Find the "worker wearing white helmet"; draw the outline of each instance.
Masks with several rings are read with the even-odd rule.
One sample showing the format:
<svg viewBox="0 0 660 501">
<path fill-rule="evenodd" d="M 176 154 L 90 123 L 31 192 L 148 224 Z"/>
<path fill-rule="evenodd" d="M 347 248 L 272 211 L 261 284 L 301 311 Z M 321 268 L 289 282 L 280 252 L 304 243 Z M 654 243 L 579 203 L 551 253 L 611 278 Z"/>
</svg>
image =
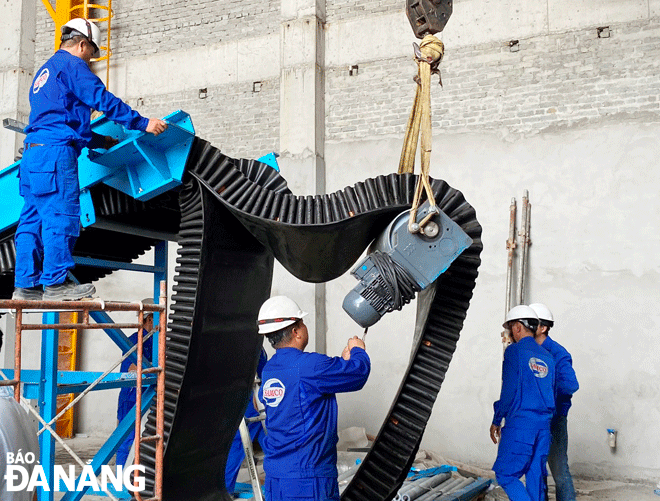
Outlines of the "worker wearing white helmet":
<svg viewBox="0 0 660 501">
<path fill-rule="evenodd" d="M 350 339 L 341 357 L 331 357 L 321 354 L 304 352 L 309 340 L 308 331 L 303 319 L 307 315 L 290 297 L 276 296 L 266 301 L 259 311 L 258 320 L 259 333 L 265 335 L 277 352 L 264 366 L 260 397 L 266 408 L 266 427 L 268 433 L 264 443 L 264 462 L 266 498 L 270 501 L 284 501 L 293 498 L 311 501 L 339 501 L 337 474 L 337 406 L 335 393 L 357 391 L 366 383 L 370 370 L 370 360 L 365 350 L 364 342 L 355 336 Z"/>
<path fill-rule="evenodd" d="M 101 42 L 99 28 L 87 19 L 75 18 L 62 26 L 61 48 L 37 71 L 29 93 L 31 111 L 24 141 L 24 152 L 19 169 L 20 189 L 24 202 L 15 236 L 16 256 L 14 300 L 76 300 L 93 294 L 96 290 L 92 284 L 78 284 L 68 279 L 68 271 L 74 267 L 72 252 L 80 230 L 79 178 L 77 160 L 83 148 L 108 148 L 116 144 L 117 139 L 93 133 L 90 125 L 91 109 L 103 112 L 109 119 L 130 129 L 149 132 L 156 135 L 164 131 L 167 125 L 163 120 L 143 117 L 105 89 L 104 83 L 88 68 L 93 56 L 98 56 Z"/>
<path fill-rule="evenodd" d="M 492 442 L 499 443 L 497 458 L 493 466 L 498 482 L 512 501 L 545 501 L 547 490 L 545 465 L 550 444 L 550 424 L 555 408 L 554 390 L 555 368 L 552 356 L 535 342 L 534 335 L 539 322 L 537 314 L 528 306 L 520 305 L 511 309 L 507 314 L 503 327 L 510 329 L 515 342 L 505 349 L 502 373 L 502 385 L 500 399 L 494 403 L 494 416 L 490 430 Z M 520 479 L 524 474 L 526 486 Z"/>
<path fill-rule="evenodd" d="M 92 57 L 96 58 L 100 56 L 101 34 L 97 25 L 83 18 L 74 18 L 62 26 L 61 31 L 61 42 L 65 42 L 76 38 L 77 37 L 83 37 L 91 44 L 94 49 Z"/>
<path fill-rule="evenodd" d="M 549 337 L 549 331 L 554 325 L 554 317 L 546 305 L 538 303 L 528 305 L 537 313 L 540 321 L 536 333 L 536 341 L 553 356 L 556 369 L 556 382 L 555 386 L 556 412 L 551 423 L 551 444 L 548 458 L 548 462 L 556 487 L 556 501 L 575 501 L 576 497 L 573 483 L 568 464 L 567 450 L 568 442 L 567 418 L 571 403 L 572 395 L 578 390 L 579 386 L 572 364 L 572 358 L 569 352 L 561 345 Z"/>
</svg>

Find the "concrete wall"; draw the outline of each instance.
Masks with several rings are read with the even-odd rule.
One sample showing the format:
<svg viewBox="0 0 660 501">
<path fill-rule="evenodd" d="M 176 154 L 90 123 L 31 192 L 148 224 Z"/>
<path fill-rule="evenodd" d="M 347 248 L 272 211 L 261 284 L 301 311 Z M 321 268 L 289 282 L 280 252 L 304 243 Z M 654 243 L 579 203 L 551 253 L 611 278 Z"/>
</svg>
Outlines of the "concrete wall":
<svg viewBox="0 0 660 501">
<path fill-rule="evenodd" d="M 484 229 L 481 271 L 463 333 L 421 446 L 459 460 L 490 467 L 497 453 L 488 436 L 493 401 L 498 398 L 501 370 L 500 324 L 503 318 L 509 202 L 529 189 L 532 206 L 529 301 L 544 301 L 558 318 L 552 335 L 572 352 L 580 386 L 569 421 L 571 465 L 578 474 L 641 479 L 660 478 L 660 375 L 657 368 L 660 352 L 654 335 L 660 325 L 659 301 L 660 209 L 658 200 L 660 111 L 658 94 L 660 43 L 660 0 L 633 0 L 591 2 L 525 1 L 455 0 L 453 14 L 442 36 L 447 52 L 441 68 L 444 87 L 432 86 L 434 143 L 431 174 L 460 189 L 473 206 Z M 179 108 L 190 112 L 199 135 L 233 156 L 257 157 L 272 150 L 281 152 L 280 165 L 295 193 L 332 192 L 366 178 L 396 171 L 405 124 L 414 94 L 411 32 L 401 2 L 371 0 L 359 2 L 289 0 L 245 3 L 180 1 L 116 2 L 110 88 L 144 114 L 161 116 Z M 372 375 L 363 392 L 340 396 L 340 426 L 361 425 L 376 434 L 408 363 L 415 309 L 411 305 L 370 329 L 367 341 L 373 364 Z M 342 298 L 356 283 L 349 275 L 320 287 L 298 282 L 278 267 L 272 293 L 287 293 L 299 298 L 302 308 L 313 312 L 309 324 L 318 330 L 314 346 L 339 355 L 348 335 L 362 333 L 340 309 Z M 80 432 L 107 433 L 114 421 L 112 400 L 99 398 L 81 411 Z M 139 299 L 145 286 L 134 287 L 135 278 L 118 275 L 96 285 L 103 295 Z M 52 51 L 52 24 L 37 4 L 35 65 L 40 65 Z M 613 454 L 606 443 L 606 428 L 618 429 L 618 448 Z M 112 351 L 99 341 L 84 347 L 87 356 Z M 0 131 L 0 157 L 7 157 L 8 132 Z M 599 38 L 597 28 L 609 27 L 610 38 Z M 511 40 L 518 40 L 519 51 L 510 52 Z M 107 418 L 98 419 L 99 409 L 106 408 Z"/>
<path fill-rule="evenodd" d="M 2 14 L 3 26 L 1 30 L 0 43 L 0 119 L 8 118 L 27 123 L 29 113 L 28 90 L 33 77 L 34 56 L 35 18 L 36 8 L 34 0 L 17 0 L 12 2 L 5 2 L 0 8 Z M 8 131 L 0 134 L 0 165 L 4 167 L 12 163 L 23 141 L 15 134 Z"/>
</svg>

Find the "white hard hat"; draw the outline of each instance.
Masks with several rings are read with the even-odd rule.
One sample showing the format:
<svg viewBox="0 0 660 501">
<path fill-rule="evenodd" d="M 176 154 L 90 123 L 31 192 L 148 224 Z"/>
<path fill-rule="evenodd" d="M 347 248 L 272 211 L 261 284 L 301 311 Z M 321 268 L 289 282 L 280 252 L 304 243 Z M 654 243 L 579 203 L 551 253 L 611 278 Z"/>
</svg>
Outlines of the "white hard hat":
<svg viewBox="0 0 660 501">
<path fill-rule="evenodd" d="M 308 314 L 301 310 L 297 303 L 291 299 L 285 296 L 275 296 L 265 301 L 261 307 L 258 314 L 258 328 L 260 334 L 268 334 L 280 330 L 293 324 Z"/>
<path fill-rule="evenodd" d="M 530 307 L 525 305 L 519 305 L 510 309 L 506 316 L 506 319 L 502 326 L 506 328 L 508 323 L 512 321 L 520 321 L 524 326 L 533 331 L 535 331 L 539 320 L 537 313 Z"/>
<path fill-rule="evenodd" d="M 544 324 L 552 326 L 554 323 L 554 319 L 552 314 L 548 307 L 541 303 L 535 303 L 528 306 L 534 310 L 538 317 Z"/>
<path fill-rule="evenodd" d="M 143 305 L 151 305 L 155 304 L 154 300 L 152 297 L 148 297 L 141 300 L 141 301 Z M 145 316 L 150 315 L 153 317 L 153 313 L 155 312 L 149 311 L 144 313 Z"/>
<path fill-rule="evenodd" d="M 62 35 L 61 40 L 64 41 L 79 35 L 84 36 L 93 46 L 95 50 L 93 57 L 98 57 L 100 53 L 101 34 L 99 29 L 96 24 L 83 18 L 75 18 L 65 23 L 61 28 Z"/>
</svg>

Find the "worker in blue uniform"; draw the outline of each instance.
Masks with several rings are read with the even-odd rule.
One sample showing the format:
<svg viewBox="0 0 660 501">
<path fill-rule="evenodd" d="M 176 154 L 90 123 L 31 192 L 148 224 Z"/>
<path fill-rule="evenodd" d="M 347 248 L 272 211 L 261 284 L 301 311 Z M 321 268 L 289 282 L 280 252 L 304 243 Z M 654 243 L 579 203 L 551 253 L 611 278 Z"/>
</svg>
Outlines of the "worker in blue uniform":
<svg viewBox="0 0 660 501">
<path fill-rule="evenodd" d="M 225 471 L 225 487 L 230 494 L 234 492 L 238 474 L 245 455 L 241 438 L 240 432 L 237 432 L 232 443 L 228 456 Z M 251 441 L 257 440 L 263 450 L 264 446 L 263 444 L 266 435 L 262 421 L 248 423 L 247 425 Z M 245 418 L 251 418 L 259 416 L 259 412 L 255 404 L 256 395 L 251 392 L 249 397 L 247 409 L 245 413 Z M 257 377 L 261 380 L 263 369 L 267 361 L 266 351 L 262 348 L 257 368 Z"/>
<path fill-rule="evenodd" d="M 551 423 L 551 443 L 548 458 L 548 462 L 556 487 L 556 501 L 575 501 L 576 496 L 571 474 L 569 469 L 567 452 L 568 446 L 567 416 L 572 403 L 572 395 L 580 388 L 572 364 L 572 357 L 566 349 L 549 336 L 549 329 L 554 326 L 554 317 L 548 307 L 540 302 L 528 305 L 538 314 L 539 322 L 535 338 L 538 344 L 548 351 L 553 356 L 556 372 L 555 394 L 556 404 L 556 411 Z"/>
<path fill-rule="evenodd" d="M 117 417 L 119 424 L 131 411 L 135 412 L 134 407 L 136 403 L 136 390 L 135 386 L 121 388 L 118 400 Z M 116 453 L 116 464 L 121 466 L 125 464 L 135 439 L 134 429 L 120 445 Z M 151 363 L 153 360 L 153 336 L 143 342 L 143 357 Z M 153 329 L 153 313 L 145 313 L 143 323 L 143 340 Z M 121 365 L 120 372 L 125 373 L 132 373 L 136 372 L 137 368 L 131 358 L 126 358 Z M 136 332 L 130 336 L 129 340 L 134 346 L 138 341 L 138 333 Z M 153 300 L 144 301 L 153 304 Z"/>
<path fill-rule="evenodd" d="M 15 236 L 16 256 L 14 299 L 29 300 L 74 300 L 93 295 L 95 290 L 92 284 L 77 284 L 66 277 L 74 265 L 72 252 L 80 230 L 79 188 L 77 159 L 84 147 L 97 148 L 108 148 L 117 143 L 113 138 L 92 133 L 90 122 L 91 108 L 103 112 L 110 119 L 130 129 L 145 131 L 158 135 L 166 129 L 167 124 L 159 119 L 143 117 L 105 89 L 103 83 L 89 68 L 90 59 L 99 55 L 100 31 L 95 24 L 85 19 L 76 18 L 62 26 L 62 46 L 37 72 L 29 92 L 31 110 L 24 143 L 24 152 L 19 169 L 20 193 L 24 202 Z"/>
<path fill-rule="evenodd" d="M 370 370 L 370 360 L 365 350 L 364 342 L 356 337 L 350 339 L 341 357 L 331 357 L 321 354 L 303 352 L 308 342 L 308 331 L 302 318 L 306 315 L 293 300 L 284 296 L 276 296 L 266 301 L 258 312 L 259 332 L 265 335 L 277 351 L 263 369 L 263 383 L 260 389 L 260 400 L 265 404 L 267 436 L 264 442 L 264 470 L 266 474 L 265 488 L 267 501 L 339 501 L 337 462 L 337 407 L 335 393 L 357 391 L 366 383 Z"/>
<path fill-rule="evenodd" d="M 555 367 L 552 356 L 535 342 L 534 335 L 539 322 L 535 311 L 524 305 L 519 305 L 508 311 L 504 327 L 510 330 L 515 342 L 506 348 L 503 362 L 501 395 L 494 405 L 494 416 L 490 430 L 492 442 L 499 443 L 497 458 L 493 467 L 498 482 L 512 501 L 545 501 L 547 492 L 546 476 L 546 464 L 550 443 L 550 425 L 555 409 L 554 387 Z M 519 480 L 525 475 L 525 485 Z M 502 429 L 503 418 L 505 423 Z"/>
</svg>

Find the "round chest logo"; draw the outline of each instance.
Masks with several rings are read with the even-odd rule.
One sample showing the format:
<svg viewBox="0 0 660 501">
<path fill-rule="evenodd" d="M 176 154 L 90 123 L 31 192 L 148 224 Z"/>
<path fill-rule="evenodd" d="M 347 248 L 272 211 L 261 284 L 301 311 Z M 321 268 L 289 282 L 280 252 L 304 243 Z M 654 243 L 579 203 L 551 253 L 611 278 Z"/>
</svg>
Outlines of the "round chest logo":
<svg viewBox="0 0 660 501">
<path fill-rule="evenodd" d="M 48 68 L 44 68 L 35 80 L 33 86 L 33 93 L 36 94 L 46 83 L 49 77 L 49 72 Z"/>
<path fill-rule="evenodd" d="M 265 402 L 265 404 L 271 407 L 277 407 L 282 400 L 285 394 L 285 387 L 280 380 L 275 378 L 270 378 L 272 379 L 267 380 L 264 386 L 263 391 L 263 395 Z"/>
<path fill-rule="evenodd" d="M 547 364 L 543 360 L 536 358 L 532 357 L 529 361 L 529 366 L 533 373 L 535 377 L 542 378 L 546 377 L 548 374 L 548 368 Z"/>
</svg>

